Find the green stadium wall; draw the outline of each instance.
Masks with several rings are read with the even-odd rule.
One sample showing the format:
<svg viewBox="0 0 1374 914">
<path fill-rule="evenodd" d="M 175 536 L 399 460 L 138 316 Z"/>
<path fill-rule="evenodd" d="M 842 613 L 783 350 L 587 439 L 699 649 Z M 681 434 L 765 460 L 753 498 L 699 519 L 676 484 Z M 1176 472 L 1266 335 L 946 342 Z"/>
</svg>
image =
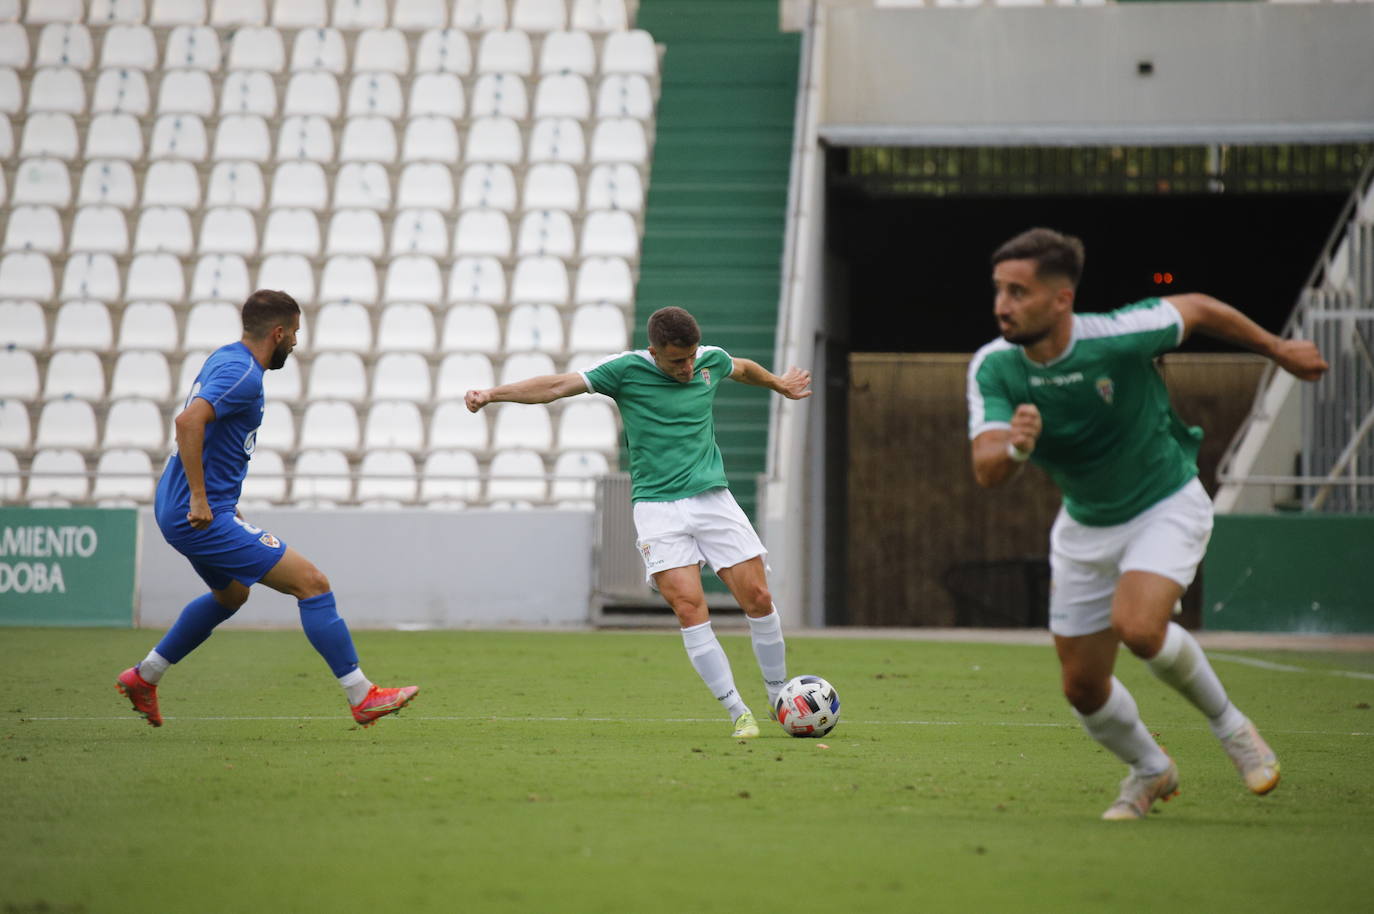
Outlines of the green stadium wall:
<svg viewBox="0 0 1374 914">
<path fill-rule="evenodd" d="M 1374 516 L 1296 515 L 1218 515 L 1204 566 L 1203 626 L 1207 629 L 1315 633 L 1374 633 L 1374 522 Z"/>
</svg>

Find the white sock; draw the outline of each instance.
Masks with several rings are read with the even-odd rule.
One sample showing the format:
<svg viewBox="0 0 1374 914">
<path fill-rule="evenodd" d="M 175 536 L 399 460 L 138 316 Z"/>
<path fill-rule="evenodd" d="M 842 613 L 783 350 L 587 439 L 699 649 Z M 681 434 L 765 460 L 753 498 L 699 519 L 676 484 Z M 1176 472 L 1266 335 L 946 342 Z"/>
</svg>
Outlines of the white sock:
<svg viewBox="0 0 1374 914">
<path fill-rule="evenodd" d="M 154 649 L 137 666 L 139 676 L 150 685 L 156 685 L 169 667 L 171 663 Z"/>
<path fill-rule="evenodd" d="M 1220 738 L 1233 732 L 1245 722 L 1246 718 L 1229 700 L 1227 694 L 1197 641 L 1186 629 L 1174 622 L 1169 622 L 1164 643 L 1160 651 L 1146 663 L 1155 676 L 1176 690 L 1205 715 L 1214 734 Z"/>
<path fill-rule="evenodd" d="M 1131 767 L 1132 772 L 1139 776 L 1151 776 L 1162 772 L 1169 767 L 1169 758 L 1149 733 L 1140 718 L 1137 705 L 1129 692 L 1119 680 L 1113 677 L 1111 681 L 1112 689 L 1106 704 L 1096 711 L 1086 715 L 1076 712 L 1088 733 L 1099 743 Z"/>
<path fill-rule="evenodd" d="M 775 608 L 769 615 L 758 618 L 748 617 L 753 650 L 762 673 L 770 703 L 774 703 L 779 692 L 787 680 L 786 667 L 786 650 L 781 628 L 780 617 Z"/>
<path fill-rule="evenodd" d="M 712 630 L 711 621 L 681 629 L 684 644 L 691 663 L 711 692 L 729 713 L 733 720 L 748 709 L 736 690 L 728 659 Z"/>
<path fill-rule="evenodd" d="M 338 678 L 339 684 L 344 688 L 350 706 L 355 706 L 363 701 L 373 684 L 364 674 L 360 667 Z"/>
</svg>

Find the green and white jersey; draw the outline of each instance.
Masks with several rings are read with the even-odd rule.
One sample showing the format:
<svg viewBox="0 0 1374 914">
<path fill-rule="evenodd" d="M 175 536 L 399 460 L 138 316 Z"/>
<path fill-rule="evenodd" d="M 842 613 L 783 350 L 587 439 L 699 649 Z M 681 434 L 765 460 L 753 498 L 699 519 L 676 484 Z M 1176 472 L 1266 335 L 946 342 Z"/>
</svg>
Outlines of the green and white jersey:
<svg viewBox="0 0 1374 914">
<path fill-rule="evenodd" d="M 581 374 L 590 392 L 611 396 L 619 407 L 629 450 L 633 501 L 673 501 L 727 485 L 721 453 L 715 439 L 713 405 L 716 392 L 733 371 L 733 360 L 725 350 L 712 346 L 699 346 L 692 380 L 684 384 L 663 373 L 647 350 L 629 351 L 607 358 Z"/>
<path fill-rule="evenodd" d="M 1168 300 L 1151 298 L 1108 313 L 1074 315 L 1071 342 L 1063 354 L 1045 366 L 1029 360 L 1021 346 L 998 339 L 982 347 L 973 357 L 968 372 L 969 439 L 990 429 L 1007 428 L 1018 404 L 1034 404 L 1042 415 L 1043 429 L 1031 459 L 1048 472 L 1062 491 L 1065 510 L 1076 522 L 1104 527 L 1125 522 L 1182 487 L 1197 474 L 1196 457 L 1202 435 L 1201 429 L 1185 427 L 1170 405 L 1167 389 L 1152 359 L 1181 344 L 1184 327 L 1178 310 Z"/>
</svg>

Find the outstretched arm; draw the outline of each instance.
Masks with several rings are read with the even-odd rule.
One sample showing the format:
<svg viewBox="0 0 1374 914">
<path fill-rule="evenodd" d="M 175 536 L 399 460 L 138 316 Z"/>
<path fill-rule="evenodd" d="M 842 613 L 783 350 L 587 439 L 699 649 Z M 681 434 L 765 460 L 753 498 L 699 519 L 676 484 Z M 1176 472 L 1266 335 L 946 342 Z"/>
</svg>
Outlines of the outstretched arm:
<svg viewBox="0 0 1374 914">
<path fill-rule="evenodd" d="M 1321 377 L 1329 367 L 1312 341 L 1282 338 L 1264 329 L 1236 309 L 1210 296 L 1198 292 L 1168 296 L 1167 300 L 1173 304 L 1183 318 L 1185 339 L 1194 329 L 1266 356 L 1282 368 L 1302 380 L 1314 381 Z"/>
<path fill-rule="evenodd" d="M 510 402 L 528 404 L 540 404 L 586 392 L 586 383 L 580 373 L 539 376 L 484 390 L 468 390 L 465 396 L 465 403 L 468 409 L 475 413 L 490 402 Z"/>
<path fill-rule="evenodd" d="M 811 373 L 793 366 L 782 376 L 775 375 L 752 360 L 735 356 L 733 360 L 734 366 L 729 378 L 743 383 L 770 389 L 790 399 L 802 399 L 812 396 L 810 391 Z"/>
</svg>

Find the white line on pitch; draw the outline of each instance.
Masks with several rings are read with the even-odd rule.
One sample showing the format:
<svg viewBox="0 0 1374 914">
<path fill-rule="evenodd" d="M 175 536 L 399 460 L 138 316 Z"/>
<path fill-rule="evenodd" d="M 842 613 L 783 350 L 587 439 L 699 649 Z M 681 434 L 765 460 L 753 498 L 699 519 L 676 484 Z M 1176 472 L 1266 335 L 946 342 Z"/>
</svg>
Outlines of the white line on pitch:
<svg viewBox="0 0 1374 914">
<path fill-rule="evenodd" d="M 1276 672 L 1299 673 L 1314 673 L 1359 679 L 1374 680 L 1374 673 L 1342 670 L 1323 670 L 1278 663 L 1261 659 L 1218 652 L 1207 652 L 1208 657 Z"/>
</svg>

